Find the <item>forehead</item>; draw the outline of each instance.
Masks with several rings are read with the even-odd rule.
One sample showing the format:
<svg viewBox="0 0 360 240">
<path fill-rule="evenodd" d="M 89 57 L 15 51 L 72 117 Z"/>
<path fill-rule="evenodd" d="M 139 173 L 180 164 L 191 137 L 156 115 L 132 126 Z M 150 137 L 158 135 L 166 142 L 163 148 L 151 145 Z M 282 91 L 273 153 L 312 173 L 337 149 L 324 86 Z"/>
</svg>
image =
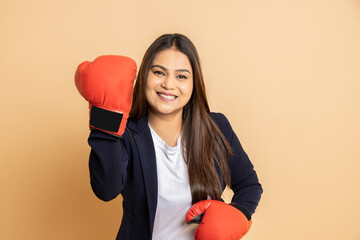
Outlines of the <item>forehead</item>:
<svg viewBox="0 0 360 240">
<path fill-rule="evenodd" d="M 192 70 L 190 62 L 188 58 L 185 54 L 178 50 L 174 48 L 169 48 L 171 49 L 166 49 L 161 51 L 156 54 L 153 60 L 152 65 L 160 65 L 170 70 L 182 69 L 186 69 L 190 71 Z"/>
</svg>

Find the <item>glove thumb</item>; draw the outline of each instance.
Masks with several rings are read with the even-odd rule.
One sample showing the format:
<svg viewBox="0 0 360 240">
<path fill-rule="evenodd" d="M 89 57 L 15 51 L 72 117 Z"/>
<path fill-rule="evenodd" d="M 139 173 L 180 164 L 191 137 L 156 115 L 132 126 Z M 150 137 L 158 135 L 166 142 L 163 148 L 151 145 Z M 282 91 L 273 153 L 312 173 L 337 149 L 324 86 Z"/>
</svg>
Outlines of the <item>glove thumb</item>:
<svg viewBox="0 0 360 240">
<path fill-rule="evenodd" d="M 204 213 L 209 207 L 211 204 L 211 200 L 204 200 L 199 202 L 198 202 L 193 205 L 192 206 L 188 211 L 186 215 L 186 221 L 188 224 L 195 223 L 200 224 L 202 217 Z"/>
</svg>

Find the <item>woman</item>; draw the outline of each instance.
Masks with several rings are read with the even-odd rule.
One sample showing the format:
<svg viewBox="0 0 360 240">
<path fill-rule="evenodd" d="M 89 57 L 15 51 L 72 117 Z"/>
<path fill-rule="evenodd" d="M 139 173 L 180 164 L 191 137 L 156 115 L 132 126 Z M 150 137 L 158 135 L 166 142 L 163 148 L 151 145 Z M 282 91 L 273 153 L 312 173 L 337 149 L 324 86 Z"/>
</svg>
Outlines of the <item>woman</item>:
<svg viewBox="0 0 360 240">
<path fill-rule="evenodd" d="M 107 201 L 122 193 L 123 200 L 123 218 L 117 239 L 195 239 L 239 239 L 246 234 L 251 225 L 251 217 L 260 199 L 262 189 L 252 165 L 224 114 L 210 112 L 205 92 L 205 88 L 198 55 L 195 47 L 188 38 L 180 34 L 165 34 L 156 39 L 147 50 L 140 67 L 133 93 L 133 101 L 130 114 L 132 84 L 136 67 L 133 61 L 120 56 L 103 56 L 93 62 L 90 67 L 80 65 L 76 75 L 76 84 L 80 92 L 90 103 L 91 112 L 90 119 L 91 132 L 88 142 L 92 149 L 89 162 L 91 182 L 94 193 L 101 199 Z M 230 205 L 221 201 L 221 194 L 227 184 L 235 193 Z M 89 87 L 91 81 L 93 86 Z"/>
</svg>

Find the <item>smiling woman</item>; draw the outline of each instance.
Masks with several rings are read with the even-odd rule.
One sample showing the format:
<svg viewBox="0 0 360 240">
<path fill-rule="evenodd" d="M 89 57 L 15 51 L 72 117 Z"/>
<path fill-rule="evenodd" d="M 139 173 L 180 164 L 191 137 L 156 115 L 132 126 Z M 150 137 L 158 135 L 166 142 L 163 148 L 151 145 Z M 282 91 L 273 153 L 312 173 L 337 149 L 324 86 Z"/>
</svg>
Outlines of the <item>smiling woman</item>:
<svg viewBox="0 0 360 240">
<path fill-rule="evenodd" d="M 153 128 L 156 128 L 155 124 L 160 123 L 157 118 L 166 119 L 166 121 L 172 124 L 172 127 L 165 132 L 171 131 L 170 135 L 174 135 L 177 139 L 179 137 L 182 126 L 182 115 L 184 106 L 189 102 L 193 89 L 193 82 L 191 66 L 187 56 L 174 48 L 170 48 L 162 51 L 157 54 L 154 59 L 146 80 L 146 98 L 149 105 L 148 113 L 149 123 Z"/>
<path fill-rule="evenodd" d="M 133 102 L 126 126 L 127 130 L 114 134 L 99 127 L 93 129 L 89 137 L 91 152 L 89 160 L 91 183 L 94 192 L 101 199 L 108 201 L 121 194 L 123 198 L 123 218 L 117 239 L 171 239 L 184 240 L 239 239 L 247 233 L 252 223 L 251 217 L 257 206 L 263 191 L 252 164 L 243 149 L 229 122 L 223 114 L 210 112 L 197 50 L 193 44 L 186 36 L 179 34 L 164 34 L 154 41 L 145 53 L 133 91 Z M 91 76 L 96 75 L 97 82 L 101 85 L 108 83 L 109 88 L 94 87 L 93 90 L 106 89 L 106 91 L 98 93 L 101 97 L 119 89 L 110 86 L 118 86 L 111 80 L 121 78 L 117 69 L 128 69 L 120 62 L 113 66 L 116 58 L 106 57 L 107 65 L 96 61 L 97 70 L 84 74 L 79 87 L 86 86 Z M 231 204 L 222 203 L 221 196 L 227 184 L 235 192 Z M 120 94 L 114 94 L 114 100 L 127 97 L 133 89 L 129 87 Z M 132 86 L 133 74 L 122 85 Z M 123 125 L 126 118 L 120 120 Z M 120 112 L 110 108 L 109 111 Z M 128 98 L 125 102 L 131 104 Z"/>
</svg>

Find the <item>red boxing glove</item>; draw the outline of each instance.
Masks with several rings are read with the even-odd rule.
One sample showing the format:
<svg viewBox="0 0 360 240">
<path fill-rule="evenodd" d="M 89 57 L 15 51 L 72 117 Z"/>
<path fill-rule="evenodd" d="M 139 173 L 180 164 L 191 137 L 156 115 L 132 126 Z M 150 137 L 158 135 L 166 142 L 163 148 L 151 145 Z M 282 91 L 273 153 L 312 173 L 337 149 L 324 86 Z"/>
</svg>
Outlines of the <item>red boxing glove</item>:
<svg viewBox="0 0 360 240">
<path fill-rule="evenodd" d="M 200 224 L 197 228 L 195 234 L 195 240 L 238 240 L 242 238 L 249 230 L 251 226 L 252 222 L 247 212 L 248 217 L 245 216 L 243 212 L 236 207 L 217 200 L 203 200 L 193 205 L 187 213 L 186 216 L 186 222 L 189 223 L 196 222 L 201 218 Z"/>
<path fill-rule="evenodd" d="M 116 136 L 121 136 L 125 129 L 127 120 L 131 109 L 132 101 L 133 84 L 136 76 L 137 67 L 136 63 L 133 59 L 123 56 L 108 55 L 98 57 L 92 62 L 86 61 L 80 64 L 77 69 L 75 75 L 75 85 L 82 96 L 89 102 L 90 114 L 90 122 L 89 124 L 91 129 L 98 129 Z"/>
</svg>

